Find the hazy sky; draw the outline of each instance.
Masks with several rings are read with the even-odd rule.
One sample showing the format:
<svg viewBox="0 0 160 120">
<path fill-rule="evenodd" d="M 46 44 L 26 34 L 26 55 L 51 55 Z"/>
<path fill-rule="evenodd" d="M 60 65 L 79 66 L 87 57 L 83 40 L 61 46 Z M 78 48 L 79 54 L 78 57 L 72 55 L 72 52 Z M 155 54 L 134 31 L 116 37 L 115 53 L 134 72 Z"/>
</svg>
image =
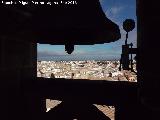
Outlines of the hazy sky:
<svg viewBox="0 0 160 120">
<path fill-rule="evenodd" d="M 103 44 L 89 45 L 75 45 L 75 49 L 73 53 L 70 55 L 69 55 L 65 52 L 64 45 L 54 45 L 42 44 L 38 44 L 38 49 L 37 47 L 38 55 L 38 60 L 83 60 L 85 59 L 100 60 L 104 59 L 108 60 L 113 59 L 119 59 L 121 54 L 121 45 L 124 44 L 125 36 L 126 32 L 123 29 L 122 25 L 124 20 L 127 19 L 134 19 L 136 23 L 136 0 L 100 0 L 103 10 L 107 17 L 117 24 L 118 24 L 121 32 L 121 39 L 115 42 Z M 128 43 L 132 42 L 134 45 L 135 48 L 136 46 L 136 41 L 137 37 L 136 33 L 137 29 L 135 28 L 134 30 L 129 33 L 129 36 Z"/>
</svg>

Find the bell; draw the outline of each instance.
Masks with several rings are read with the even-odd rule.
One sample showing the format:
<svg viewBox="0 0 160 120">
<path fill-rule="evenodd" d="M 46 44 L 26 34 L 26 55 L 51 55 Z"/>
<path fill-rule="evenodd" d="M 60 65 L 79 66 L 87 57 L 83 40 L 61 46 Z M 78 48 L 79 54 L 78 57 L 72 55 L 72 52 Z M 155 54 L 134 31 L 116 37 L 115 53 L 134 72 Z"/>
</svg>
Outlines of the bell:
<svg viewBox="0 0 160 120">
<path fill-rule="evenodd" d="M 30 40 L 34 42 L 45 44 L 60 45 L 65 45 L 65 49 L 70 55 L 74 49 L 74 45 L 90 45 L 107 43 L 116 41 L 121 38 L 119 27 L 113 22 L 106 17 L 101 7 L 99 0 L 88 0 L 86 1 L 82 0 L 70 1 L 66 0 L 62 0 L 57 2 L 53 1 L 49 2 L 43 2 L 43 6 L 40 1 L 34 5 L 33 1 L 29 1 L 31 5 L 9 6 L 4 6 L 0 8 L 0 12 L 2 17 L 1 20 L 2 20 L 1 24 L 0 35 L 12 37 L 16 36 L 20 37 L 21 36 L 24 40 L 24 35 L 26 40 Z"/>
<path fill-rule="evenodd" d="M 69 0 L 62 0 L 64 1 L 60 1 L 55 4 L 54 2 L 50 5 L 47 4 L 43 5 L 38 5 L 36 9 L 34 10 L 33 14 L 33 18 L 32 24 L 33 32 L 35 36 L 38 43 L 48 44 L 59 45 L 65 45 L 66 43 L 70 43 L 74 45 L 86 45 L 101 44 L 106 43 L 113 42 L 121 38 L 119 27 L 114 23 L 106 17 L 101 7 L 99 0 L 86 0 L 88 1 L 80 0 L 76 0 L 76 1 L 69 4 Z"/>
</svg>

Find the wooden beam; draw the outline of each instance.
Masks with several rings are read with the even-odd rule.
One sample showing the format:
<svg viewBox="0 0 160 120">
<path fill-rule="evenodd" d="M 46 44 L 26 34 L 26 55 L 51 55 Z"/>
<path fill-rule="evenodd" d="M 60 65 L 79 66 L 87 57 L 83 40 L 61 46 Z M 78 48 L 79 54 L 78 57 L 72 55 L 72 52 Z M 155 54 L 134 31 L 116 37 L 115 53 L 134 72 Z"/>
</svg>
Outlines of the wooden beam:
<svg viewBox="0 0 160 120">
<path fill-rule="evenodd" d="M 122 82 L 114 82 L 110 81 L 98 80 L 90 81 L 92 80 L 74 79 L 61 79 L 41 78 L 37 78 L 37 80 L 35 86 L 35 93 L 40 95 L 41 97 L 45 98 L 58 100 L 65 101 L 73 100 L 81 102 L 86 102 L 96 104 L 104 104 L 111 105 L 126 104 L 130 102 L 135 102 L 137 99 L 137 83 L 126 82 L 120 81 Z"/>
</svg>

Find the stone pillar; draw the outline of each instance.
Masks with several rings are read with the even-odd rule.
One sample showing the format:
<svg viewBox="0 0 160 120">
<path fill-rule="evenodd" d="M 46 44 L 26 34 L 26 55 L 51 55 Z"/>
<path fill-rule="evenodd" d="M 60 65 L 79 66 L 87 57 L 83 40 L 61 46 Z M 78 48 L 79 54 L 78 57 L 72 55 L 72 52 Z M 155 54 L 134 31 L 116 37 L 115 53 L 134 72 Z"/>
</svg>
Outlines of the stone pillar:
<svg viewBox="0 0 160 120">
<path fill-rule="evenodd" d="M 3 106 L 8 109 L 5 111 L 7 119 L 23 119 L 23 120 L 27 119 L 31 119 L 31 116 L 34 116 L 38 105 L 34 104 L 36 103 L 33 88 L 34 81 L 36 80 L 36 72 L 37 72 L 36 68 L 37 48 L 37 44 L 17 38 L 18 39 L 0 36 L 0 75 L 4 93 L 3 92 L 4 97 Z M 23 118 L 20 118 L 22 114 Z"/>
<path fill-rule="evenodd" d="M 143 117 L 142 119 L 160 119 L 159 112 L 160 114 L 160 93 L 159 95 L 160 87 L 160 78 L 159 74 L 160 64 L 159 65 L 160 58 L 159 53 L 160 49 L 159 38 L 160 40 L 159 34 L 160 36 L 160 13 L 157 11 L 160 11 L 158 0 L 149 1 L 143 0 L 137 0 L 137 22 L 138 46 L 137 64 L 138 76 L 138 82 L 140 86 L 139 95 L 140 100 L 142 105 L 146 112 Z"/>
</svg>

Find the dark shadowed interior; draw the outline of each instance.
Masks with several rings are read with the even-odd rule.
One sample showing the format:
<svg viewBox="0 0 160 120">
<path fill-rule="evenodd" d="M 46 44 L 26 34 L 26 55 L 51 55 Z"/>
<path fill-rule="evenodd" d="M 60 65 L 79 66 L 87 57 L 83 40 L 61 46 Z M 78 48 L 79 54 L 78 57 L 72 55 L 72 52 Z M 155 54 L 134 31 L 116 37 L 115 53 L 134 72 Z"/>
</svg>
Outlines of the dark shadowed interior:
<svg viewBox="0 0 160 120">
<path fill-rule="evenodd" d="M 60 41 L 56 40 L 52 41 L 49 39 L 45 41 L 43 37 L 47 36 L 40 33 L 45 33 L 49 37 L 59 38 L 59 34 L 65 34 L 60 39 L 64 45 L 67 42 L 65 38 L 72 40 L 75 38 L 80 41 L 82 33 L 83 34 L 89 33 L 91 38 L 95 39 L 93 43 L 98 42 L 100 36 L 105 37 L 105 33 L 109 35 L 106 38 L 106 42 L 118 40 L 120 37 L 119 30 L 117 25 L 108 20 L 104 22 L 105 25 L 110 27 L 106 30 L 99 24 L 94 24 L 97 19 L 101 21 L 105 19 L 100 9 L 98 0 L 85 0 L 88 1 L 78 0 L 81 4 L 76 8 L 76 11 L 81 13 L 80 10 L 85 11 L 89 10 L 85 6 L 97 9 L 96 11 L 89 11 L 87 12 L 92 13 L 92 18 L 96 20 L 91 25 L 86 28 L 80 28 L 80 23 L 74 23 L 68 31 L 69 23 L 62 31 L 60 26 L 56 26 L 57 24 L 52 23 L 51 28 L 47 27 L 49 24 L 44 24 L 41 26 L 41 20 L 38 19 L 43 16 L 50 18 L 50 15 L 44 13 L 46 12 L 41 10 L 42 16 L 38 14 L 40 8 L 28 7 L 30 8 L 24 7 L 4 6 L 0 7 L 0 14 L 1 18 L 0 29 L 0 70 L 2 94 L 1 95 L 2 104 L 1 108 L 2 112 L 1 117 L 8 120 L 13 119 L 33 120 L 37 119 L 42 120 L 46 119 L 63 120 L 79 119 L 84 120 L 84 119 L 103 120 L 109 120 L 109 118 L 105 116 L 91 104 L 103 104 L 113 106 L 115 106 L 115 120 L 159 120 L 160 107 L 159 92 L 160 88 L 159 75 L 159 70 L 160 66 L 158 63 L 160 59 L 159 56 L 159 36 L 160 20 L 158 0 L 153 1 L 137 0 L 137 32 L 138 40 L 137 38 L 138 45 L 137 60 L 138 82 L 136 83 L 121 82 L 91 81 L 77 80 L 57 79 L 37 78 L 37 42 L 44 43 L 46 42 L 52 44 Z M 46 113 L 45 102 L 46 98 L 64 101 L 58 109 Z M 64 6 L 60 6 L 63 8 L 51 8 L 45 10 L 52 14 L 52 9 L 59 9 L 62 13 Z M 102 30 L 102 32 L 95 34 L 97 29 Z M 76 32 L 74 35 L 73 38 L 70 33 Z M 74 16 L 73 12 L 68 16 Z M 83 18 L 82 23 L 86 21 Z M 35 40 L 36 38 L 43 38 L 37 40 Z M 75 8 L 68 8 L 68 10 L 73 9 Z M 100 15 L 100 19 L 96 17 Z M 75 25 L 79 25 L 76 29 Z M 68 19 L 64 20 L 67 23 Z M 37 25 L 32 23 L 37 22 Z M 86 30 L 81 32 L 82 29 Z M 88 18 L 87 14 L 85 18 Z M 54 33 L 51 33 L 52 29 Z M 45 32 L 41 30 L 46 30 Z M 53 20 L 52 16 L 51 20 Z"/>
</svg>

